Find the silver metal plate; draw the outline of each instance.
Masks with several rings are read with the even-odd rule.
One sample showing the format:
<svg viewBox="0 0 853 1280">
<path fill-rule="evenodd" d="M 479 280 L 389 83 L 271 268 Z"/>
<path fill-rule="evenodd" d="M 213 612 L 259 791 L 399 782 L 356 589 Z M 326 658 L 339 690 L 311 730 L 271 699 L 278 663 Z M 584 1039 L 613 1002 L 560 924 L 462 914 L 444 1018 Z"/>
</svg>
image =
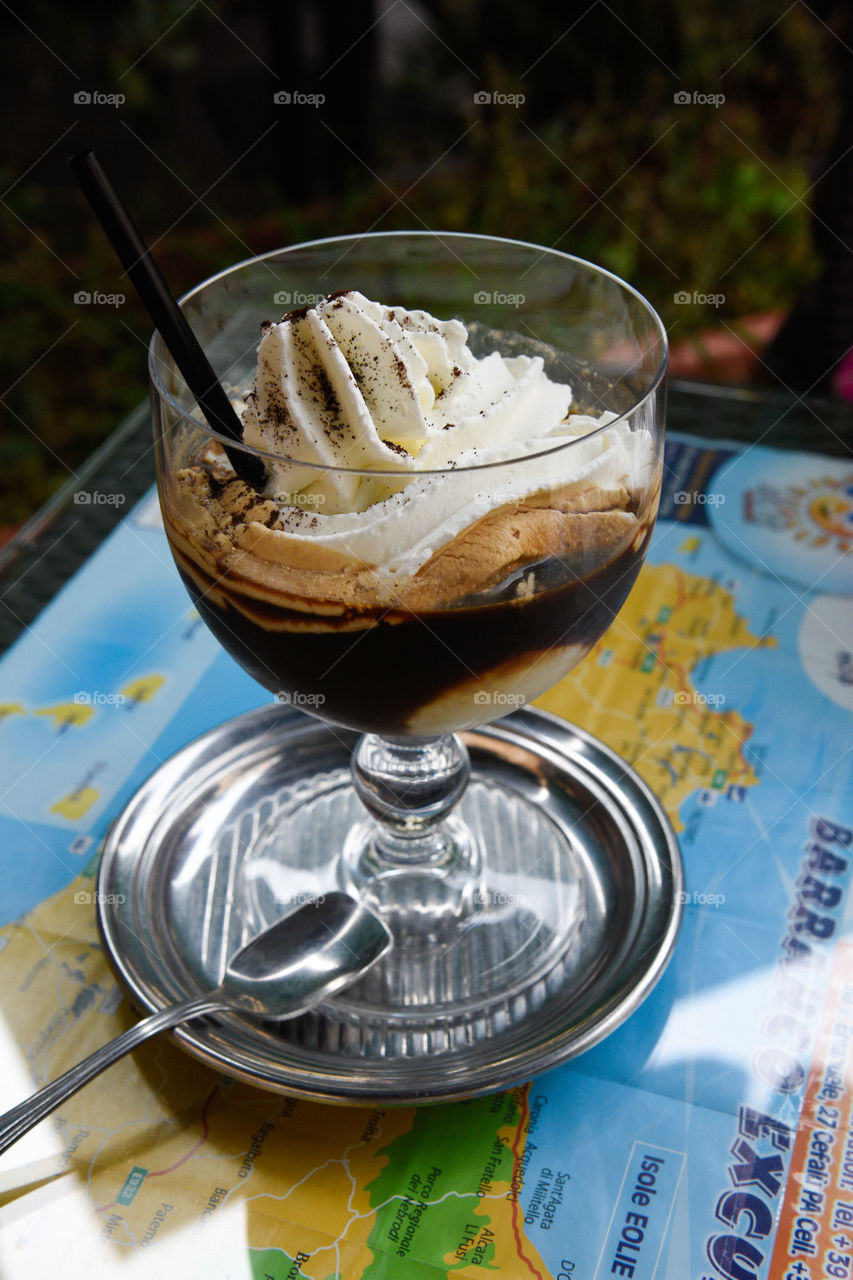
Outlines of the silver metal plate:
<svg viewBox="0 0 853 1280">
<path fill-rule="evenodd" d="M 571 843 L 587 911 L 583 929 L 566 944 L 566 954 L 531 991 L 520 1016 L 464 1014 L 443 1041 L 414 1029 L 396 1032 L 399 1020 L 389 1014 L 389 1032 L 372 1006 L 366 1022 L 344 997 L 285 1025 L 259 1024 L 230 1013 L 192 1022 L 172 1033 L 180 1045 L 214 1069 L 260 1087 L 316 1100 L 364 1104 L 406 1104 L 462 1098 L 515 1085 L 594 1046 L 637 1008 L 662 974 L 674 946 L 681 913 L 682 868 L 678 846 L 665 814 L 647 787 L 621 759 L 601 742 L 546 713 L 528 708 L 463 736 L 471 754 L 475 789 L 498 779 L 524 803 L 539 806 Z M 228 722 L 182 749 L 150 777 L 114 824 L 107 839 L 99 871 L 98 913 L 102 936 L 118 977 L 139 1006 L 150 1012 L 201 993 L 218 982 L 229 954 L 261 927 L 251 886 L 239 883 L 246 851 L 287 794 L 291 805 L 306 771 L 323 770 L 327 779 L 341 778 L 356 736 L 273 704 Z M 321 840 L 312 852 L 296 851 L 289 873 L 308 895 L 323 890 L 338 851 Z"/>
</svg>

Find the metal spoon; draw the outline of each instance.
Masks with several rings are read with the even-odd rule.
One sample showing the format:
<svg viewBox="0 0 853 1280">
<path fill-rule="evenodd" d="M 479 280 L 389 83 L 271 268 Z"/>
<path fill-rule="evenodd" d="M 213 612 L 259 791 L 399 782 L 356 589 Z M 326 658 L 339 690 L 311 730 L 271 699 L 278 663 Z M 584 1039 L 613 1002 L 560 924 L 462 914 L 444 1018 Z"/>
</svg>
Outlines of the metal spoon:
<svg viewBox="0 0 853 1280">
<path fill-rule="evenodd" d="M 354 981 L 388 951 L 392 938 L 384 922 L 346 893 L 335 891 L 297 908 L 250 941 L 231 958 L 220 985 L 212 991 L 149 1016 L 90 1055 L 55 1080 L 0 1117 L 0 1152 L 4 1151 L 53 1110 L 104 1069 L 155 1034 L 190 1019 L 225 1009 L 272 1021 L 293 1018 Z"/>
</svg>

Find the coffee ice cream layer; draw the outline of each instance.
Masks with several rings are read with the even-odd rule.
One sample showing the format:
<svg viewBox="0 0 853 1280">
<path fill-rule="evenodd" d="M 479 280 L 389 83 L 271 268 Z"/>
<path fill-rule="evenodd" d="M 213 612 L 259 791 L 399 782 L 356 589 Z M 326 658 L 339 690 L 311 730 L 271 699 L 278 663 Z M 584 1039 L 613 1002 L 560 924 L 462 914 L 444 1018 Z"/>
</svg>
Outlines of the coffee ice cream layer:
<svg viewBox="0 0 853 1280">
<path fill-rule="evenodd" d="M 659 485 L 651 434 L 607 413 L 598 419 L 572 412 L 572 388 L 549 380 L 540 357 L 472 356 L 463 326 L 344 294 L 267 327 L 260 344 L 257 383 L 244 402 L 245 440 L 275 454 L 266 491 L 260 495 L 236 477 L 224 453 L 214 445 L 181 471 L 162 505 L 175 558 L 200 610 L 225 646 L 269 689 L 299 691 L 319 715 L 356 728 L 381 732 L 435 733 L 480 723 L 487 698 L 491 717 L 513 708 L 507 700 L 534 698 L 579 660 L 611 622 L 637 574 L 655 515 Z"/>
</svg>

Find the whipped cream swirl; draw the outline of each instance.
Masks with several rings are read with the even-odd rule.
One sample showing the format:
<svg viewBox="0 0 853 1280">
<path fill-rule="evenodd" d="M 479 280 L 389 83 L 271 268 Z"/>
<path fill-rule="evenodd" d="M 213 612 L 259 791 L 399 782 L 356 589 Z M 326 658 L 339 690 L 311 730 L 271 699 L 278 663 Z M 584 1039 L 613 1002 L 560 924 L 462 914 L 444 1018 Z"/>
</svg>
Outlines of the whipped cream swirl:
<svg viewBox="0 0 853 1280">
<path fill-rule="evenodd" d="M 426 312 L 383 306 L 353 291 L 335 295 L 263 328 L 254 390 L 247 397 L 242 412 L 245 443 L 277 455 L 267 492 L 283 510 L 283 529 L 268 532 L 281 544 L 264 552 L 285 563 L 300 543 L 331 567 L 340 555 L 395 573 L 413 573 L 461 530 L 503 504 L 570 483 L 642 490 L 653 462 L 651 437 L 621 421 L 613 431 L 591 435 L 617 416 L 571 414 L 572 388 L 548 379 L 541 356 L 472 355 L 465 326 L 457 320 L 439 321 Z M 493 470 L 484 463 L 513 463 Z M 546 453 L 574 440 L 572 448 Z M 353 474 L 349 467 L 379 474 Z M 441 475 L 422 474 L 447 468 Z"/>
</svg>

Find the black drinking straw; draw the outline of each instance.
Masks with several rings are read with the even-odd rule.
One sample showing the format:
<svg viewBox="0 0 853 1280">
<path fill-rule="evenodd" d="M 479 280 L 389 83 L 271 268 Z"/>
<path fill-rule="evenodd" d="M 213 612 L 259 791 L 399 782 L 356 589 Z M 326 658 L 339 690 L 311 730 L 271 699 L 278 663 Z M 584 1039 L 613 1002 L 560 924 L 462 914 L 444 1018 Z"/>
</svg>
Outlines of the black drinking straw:
<svg viewBox="0 0 853 1280">
<path fill-rule="evenodd" d="M 96 157 L 90 148 L 70 158 L 69 163 L 84 193 L 177 366 L 212 429 L 230 439 L 241 441 L 241 423 L 193 331 L 130 216 Z M 237 476 L 260 490 L 266 481 L 266 469 L 261 459 L 245 450 L 224 447 Z"/>
</svg>

